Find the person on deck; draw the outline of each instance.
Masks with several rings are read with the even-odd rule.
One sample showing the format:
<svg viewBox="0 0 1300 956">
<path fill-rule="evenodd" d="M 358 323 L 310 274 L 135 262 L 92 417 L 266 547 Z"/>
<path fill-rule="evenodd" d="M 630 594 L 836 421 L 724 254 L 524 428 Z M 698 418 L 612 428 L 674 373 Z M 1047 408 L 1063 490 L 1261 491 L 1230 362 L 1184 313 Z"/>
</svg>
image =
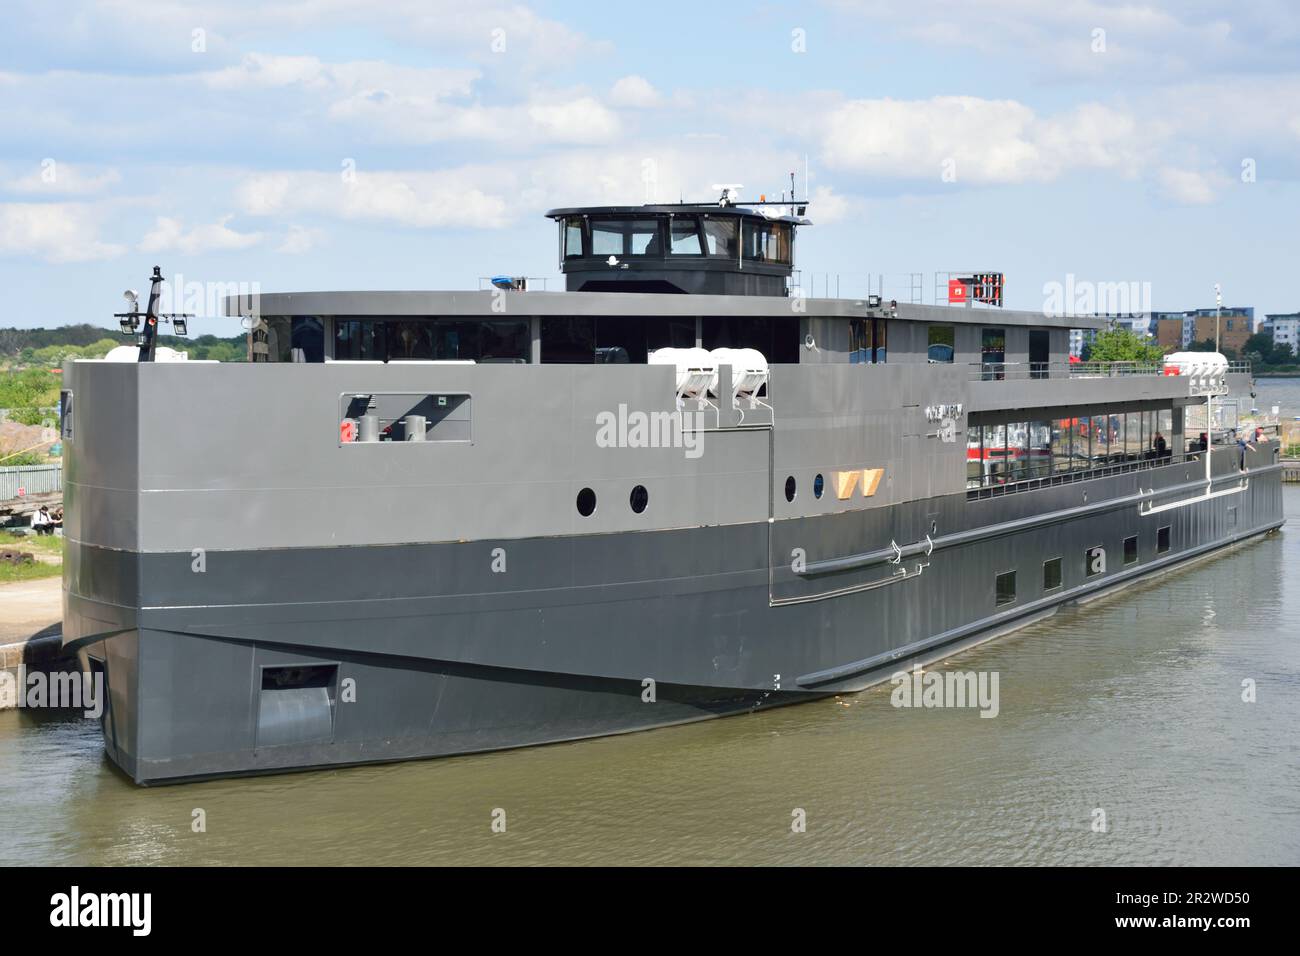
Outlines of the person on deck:
<svg viewBox="0 0 1300 956">
<path fill-rule="evenodd" d="M 1165 458 L 1168 452 L 1168 444 L 1166 440 L 1160 432 L 1156 432 L 1152 442 L 1152 447 L 1156 458 Z"/>
</svg>

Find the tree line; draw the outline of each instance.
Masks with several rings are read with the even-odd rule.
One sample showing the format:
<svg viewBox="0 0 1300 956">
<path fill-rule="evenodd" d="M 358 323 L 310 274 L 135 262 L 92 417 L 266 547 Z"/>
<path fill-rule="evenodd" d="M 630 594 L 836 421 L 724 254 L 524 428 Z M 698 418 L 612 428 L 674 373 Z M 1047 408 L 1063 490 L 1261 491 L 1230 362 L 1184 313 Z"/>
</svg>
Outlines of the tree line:
<svg viewBox="0 0 1300 956">
<path fill-rule="evenodd" d="M 114 346 L 134 344 L 134 337 L 101 327 L 83 323 L 50 329 L 0 328 L 0 362 L 10 365 L 49 367 L 59 366 L 67 358 L 103 358 Z M 245 335 L 238 335 L 228 338 L 206 335 L 191 338 L 159 334 L 157 341 L 160 345 L 187 352 L 190 359 L 229 362 L 245 361 L 247 356 Z"/>
</svg>

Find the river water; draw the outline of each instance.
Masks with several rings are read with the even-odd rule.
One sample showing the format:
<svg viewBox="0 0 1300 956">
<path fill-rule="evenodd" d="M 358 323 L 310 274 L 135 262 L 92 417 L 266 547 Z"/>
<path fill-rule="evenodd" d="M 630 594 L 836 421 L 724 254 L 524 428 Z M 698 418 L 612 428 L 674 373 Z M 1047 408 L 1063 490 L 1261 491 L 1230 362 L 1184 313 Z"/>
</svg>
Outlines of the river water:
<svg viewBox="0 0 1300 956">
<path fill-rule="evenodd" d="M 1300 580 L 1286 569 L 1300 567 L 1300 484 L 1285 487 L 1287 529 L 1093 603 L 1064 609 L 1056 617 L 952 658 L 938 668 L 999 674 L 999 714 L 986 720 L 975 710 L 894 708 L 889 685 L 849 697 L 658 731 L 488 755 L 147 789 L 128 784 L 104 759 L 97 722 L 28 710 L 0 714 L 0 863 L 103 864 L 1133 864 L 1300 864 Z M 1259 405 L 1280 400 L 1300 414 L 1300 387 L 1261 380 Z M 804 812 L 806 832 L 791 832 L 794 811 Z M 492 832 L 495 810 L 504 810 L 505 833 Z M 1254 681 L 1255 702 L 1243 702 L 1243 681 Z M 194 811 L 202 809 L 207 831 L 193 832 Z M 1272 399 L 1290 387 L 1294 399 Z"/>
</svg>

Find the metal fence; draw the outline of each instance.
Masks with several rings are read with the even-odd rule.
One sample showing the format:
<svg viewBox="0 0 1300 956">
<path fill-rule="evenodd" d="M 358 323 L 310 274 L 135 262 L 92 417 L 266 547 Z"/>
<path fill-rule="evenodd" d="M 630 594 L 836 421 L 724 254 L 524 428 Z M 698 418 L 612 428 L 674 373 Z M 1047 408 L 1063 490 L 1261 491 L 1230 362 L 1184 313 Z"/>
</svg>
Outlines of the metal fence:
<svg viewBox="0 0 1300 956">
<path fill-rule="evenodd" d="M 0 501 L 19 497 L 20 488 L 24 496 L 62 491 L 62 463 L 44 465 L 0 467 Z"/>
</svg>

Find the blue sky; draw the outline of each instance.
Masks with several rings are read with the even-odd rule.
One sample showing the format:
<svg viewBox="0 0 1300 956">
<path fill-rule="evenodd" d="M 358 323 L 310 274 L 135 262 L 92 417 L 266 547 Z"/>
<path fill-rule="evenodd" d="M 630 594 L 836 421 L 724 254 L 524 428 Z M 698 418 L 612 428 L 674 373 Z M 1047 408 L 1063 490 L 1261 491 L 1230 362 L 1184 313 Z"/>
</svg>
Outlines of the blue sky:
<svg viewBox="0 0 1300 956">
<path fill-rule="evenodd" d="M 0 49 L 0 271 L 11 307 L 0 325 L 110 324 L 124 287 L 142 288 L 154 263 L 193 282 L 258 284 L 262 290 L 476 288 L 479 277 L 505 272 L 556 277 L 554 226 L 540 215 L 551 206 L 713 198 L 712 183 L 743 182 L 746 193 L 779 193 L 806 156 L 814 225 L 801 234 L 797 256 L 805 277 L 839 276 L 844 294 L 862 294 L 866 275 L 886 274 L 886 291 L 905 298 L 905 273 L 921 272 L 928 302 L 937 271 L 1004 270 L 1010 306 L 1042 309 L 1045 282 L 1150 283 L 1153 309 L 1183 309 L 1213 304 L 1212 283 L 1223 283 L 1226 304 L 1254 305 L 1258 313 L 1300 310 L 1292 273 L 1300 240 L 1300 8 L 1281 0 L 1170 3 L 887 0 L 757 4 L 445 3 L 434 0 L 160 3 L 135 0 L 9 2 Z M 235 334 L 229 319 L 199 320 L 195 330 Z"/>
</svg>

